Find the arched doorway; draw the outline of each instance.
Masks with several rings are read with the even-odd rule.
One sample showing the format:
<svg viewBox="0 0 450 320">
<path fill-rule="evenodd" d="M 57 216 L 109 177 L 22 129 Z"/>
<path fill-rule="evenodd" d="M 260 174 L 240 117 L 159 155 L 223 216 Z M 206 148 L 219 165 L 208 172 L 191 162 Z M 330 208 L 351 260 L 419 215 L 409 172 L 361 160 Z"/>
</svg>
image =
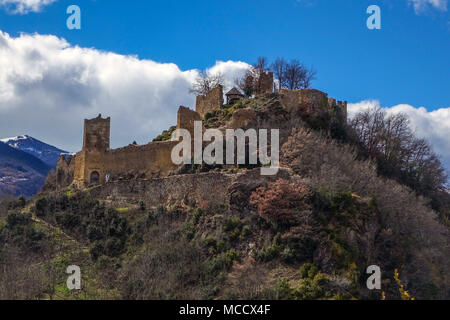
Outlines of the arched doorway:
<svg viewBox="0 0 450 320">
<path fill-rule="evenodd" d="M 99 184 L 100 176 L 98 172 L 97 171 L 93 171 L 90 176 L 90 184 L 94 184 L 95 185 Z"/>
</svg>

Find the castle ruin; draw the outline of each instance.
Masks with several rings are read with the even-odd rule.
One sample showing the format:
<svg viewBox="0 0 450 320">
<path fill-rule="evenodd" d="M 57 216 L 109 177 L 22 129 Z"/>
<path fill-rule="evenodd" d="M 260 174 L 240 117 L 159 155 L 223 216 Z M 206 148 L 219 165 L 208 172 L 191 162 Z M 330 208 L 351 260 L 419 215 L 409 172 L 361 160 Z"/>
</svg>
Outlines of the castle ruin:
<svg viewBox="0 0 450 320">
<path fill-rule="evenodd" d="M 68 156 L 62 155 L 58 161 L 56 172 L 57 186 L 60 188 L 75 184 L 79 188 L 84 188 L 94 185 L 104 185 L 111 181 L 145 180 L 166 177 L 175 172 L 179 167 L 172 162 L 171 157 L 172 149 L 177 145 L 179 141 L 171 141 L 151 142 L 145 145 L 132 144 L 128 146 L 116 149 L 110 149 L 110 118 L 104 118 L 100 115 L 96 118 L 84 121 L 83 146 L 82 150 L 75 155 Z M 331 110 L 339 113 L 344 122 L 347 117 L 347 102 L 337 101 L 321 91 L 313 89 L 303 90 L 281 90 L 277 93 L 284 109 L 294 117 L 299 115 L 308 116 Z M 178 109 L 177 124 L 176 129 L 187 129 L 194 137 L 194 122 L 202 120 L 206 113 L 223 108 L 223 86 L 218 86 L 204 96 L 197 97 L 196 112 L 182 106 Z M 244 127 L 257 117 L 257 113 L 251 108 L 237 109 L 227 127 L 235 129 Z M 268 79 L 272 78 L 272 83 L 265 82 L 264 90 L 266 94 L 273 92 L 273 75 L 267 74 Z"/>
<path fill-rule="evenodd" d="M 74 183 L 77 187 L 82 188 L 92 185 L 104 184 L 111 180 L 126 180 L 138 178 L 148 178 L 166 176 L 178 167 L 170 160 L 172 149 L 178 143 L 174 141 L 152 142 L 146 145 L 138 145 L 132 144 L 126 147 L 115 149 L 110 149 L 110 118 L 103 119 L 100 114 L 97 118 L 84 121 L 83 149 L 74 156 L 61 156 L 57 165 L 57 185 L 62 186 Z M 180 112 L 182 115 L 185 110 L 181 106 Z M 181 123 L 185 123 L 181 115 Z M 73 177 L 73 181 L 70 181 L 70 177 Z"/>
<path fill-rule="evenodd" d="M 224 104 L 223 93 L 223 88 L 222 84 L 217 86 L 204 95 L 197 96 L 196 101 L 196 111 L 202 118 L 207 113 L 211 112 L 215 110 L 220 110 Z"/>
<path fill-rule="evenodd" d="M 256 88 L 256 94 L 263 94 L 272 93 L 274 90 L 274 73 L 272 72 L 263 71 L 260 75 L 258 81 Z"/>
</svg>

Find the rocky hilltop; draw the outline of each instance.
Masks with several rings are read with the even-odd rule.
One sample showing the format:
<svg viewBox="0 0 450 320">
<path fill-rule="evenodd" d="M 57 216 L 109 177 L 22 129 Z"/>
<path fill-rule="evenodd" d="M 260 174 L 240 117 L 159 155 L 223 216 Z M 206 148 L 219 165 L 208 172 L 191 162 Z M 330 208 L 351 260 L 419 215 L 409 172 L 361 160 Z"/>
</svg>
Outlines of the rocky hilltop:
<svg viewBox="0 0 450 320">
<path fill-rule="evenodd" d="M 18 250 L 0 249 L 12 258 L 2 263 L 7 265 L 0 277 L 32 278 L 27 287 L 17 288 L 11 298 L 49 298 L 202 299 L 370 299 L 449 298 L 449 230 L 447 217 L 432 207 L 429 200 L 397 179 L 381 174 L 376 160 L 366 157 L 351 125 L 347 123 L 346 103 L 337 101 L 316 90 L 283 91 L 258 94 L 255 98 L 233 98 L 232 103 L 224 104 L 220 94 L 199 98 L 197 111 L 180 108 L 178 124 L 155 139 L 155 143 L 145 146 L 132 145 L 120 150 L 109 150 L 108 122 L 100 117 L 101 121 L 87 122 L 89 129 L 83 150 L 74 157 L 61 158 L 55 175 L 49 176 L 43 192 L 28 203 L 17 200 L 3 204 L 0 227 L 1 242 Z M 166 144 L 175 128 L 189 127 L 191 121 L 200 118 L 204 127 L 222 130 L 229 128 L 280 128 L 280 169 L 275 176 L 261 176 L 260 165 L 185 165 L 171 168 L 138 163 L 134 155 L 151 152 Z M 65 262 L 81 266 L 84 286 L 81 292 L 64 291 Z M 383 273 L 382 290 L 368 290 L 366 268 L 371 265 L 378 265 Z M 109 165 L 103 160 L 133 153 L 128 167 Z M 11 297 L 11 293 L 0 280 L 0 297 Z M 26 257 L 13 252 L 30 252 Z M 107 182 L 100 177 L 110 173 Z M 164 151 L 156 160 L 164 159 Z M 400 291 L 400 283 L 407 292 Z"/>
</svg>

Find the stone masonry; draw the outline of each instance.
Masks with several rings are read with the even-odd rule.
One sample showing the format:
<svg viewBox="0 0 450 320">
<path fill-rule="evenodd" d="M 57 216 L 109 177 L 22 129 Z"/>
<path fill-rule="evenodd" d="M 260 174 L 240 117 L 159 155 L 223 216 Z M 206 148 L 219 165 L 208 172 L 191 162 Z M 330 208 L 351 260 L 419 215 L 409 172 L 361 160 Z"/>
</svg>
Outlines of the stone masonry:
<svg viewBox="0 0 450 320">
<path fill-rule="evenodd" d="M 215 110 L 219 110 L 223 107 L 224 103 L 223 94 L 223 85 L 219 85 L 211 90 L 205 95 L 197 96 L 196 101 L 196 111 L 202 118 L 207 113 Z"/>
</svg>

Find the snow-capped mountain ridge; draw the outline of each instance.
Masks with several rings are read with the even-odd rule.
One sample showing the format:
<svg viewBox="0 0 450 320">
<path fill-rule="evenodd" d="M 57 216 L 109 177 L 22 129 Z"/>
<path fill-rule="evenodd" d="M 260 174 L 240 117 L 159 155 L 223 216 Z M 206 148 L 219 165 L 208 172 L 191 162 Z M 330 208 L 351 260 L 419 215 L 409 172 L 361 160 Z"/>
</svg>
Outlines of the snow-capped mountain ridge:
<svg viewBox="0 0 450 320">
<path fill-rule="evenodd" d="M 26 135 L 20 135 L 22 136 L 18 136 L 9 138 L 4 138 L 0 139 L 1 142 L 6 143 L 11 145 L 11 143 L 18 142 L 20 140 L 25 140 L 32 137 Z"/>
<path fill-rule="evenodd" d="M 0 141 L 14 148 L 30 154 L 36 157 L 52 167 L 55 167 L 58 159 L 61 154 L 67 154 L 68 152 L 57 148 L 34 138 L 28 135 L 19 135 L 19 136 L 8 138 L 4 138 L 0 139 Z"/>
</svg>

